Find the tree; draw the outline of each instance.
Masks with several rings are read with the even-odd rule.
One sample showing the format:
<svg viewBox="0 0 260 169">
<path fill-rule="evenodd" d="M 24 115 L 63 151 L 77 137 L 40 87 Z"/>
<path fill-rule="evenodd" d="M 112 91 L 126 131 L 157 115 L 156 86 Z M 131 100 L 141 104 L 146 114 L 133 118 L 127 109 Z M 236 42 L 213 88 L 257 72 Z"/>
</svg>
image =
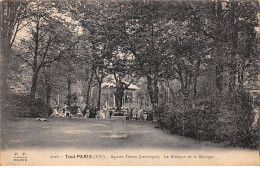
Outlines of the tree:
<svg viewBox="0 0 260 169">
<path fill-rule="evenodd" d="M 26 62 L 28 66 L 32 68 L 33 72 L 30 97 L 34 98 L 36 93 L 37 87 L 38 76 L 41 68 L 54 62 L 63 59 L 64 57 L 68 57 L 75 46 L 78 40 L 73 41 L 71 27 L 67 26 L 65 20 L 57 16 L 53 16 L 51 15 L 55 9 L 51 7 L 50 2 L 39 2 L 35 3 L 30 3 L 27 9 L 30 15 L 26 21 L 28 24 L 27 29 L 28 37 L 21 39 L 21 48 L 19 52 L 16 56 Z"/>
<path fill-rule="evenodd" d="M 100 63 L 95 62 L 97 63 L 94 63 L 93 67 L 93 71 L 96 77 L 96 78 L 98 85 L 98 91 L 97 110 L 100 110 L 101 100 L 101 94 L 103 79 L 108 75 L 107 72 L 106 67 L 103 67 L 105 66 L 101 63 L 103 62 L 102 59 L 98 61 Z"/>
<path fill-rule="evenodd" d="M 98 93 L 97 108 L 100 109 L 101 89 L 101 85 L 103 81 L 104 77 L 108 75 L 107 59 L 111 58 L 114 47 L 115 49 L 114 41 L 115 41 L 111 35 L 110 31 L 114 23 L 112 25 L 111 22 L 114 19 L 110 7 L 114 5 L 111 5 L 106 2 L 79 2 L 75 4 L 76 8 L 72 15 L 76 19 L 78 19 L 81 23 L 88 39 L 87 40 L 91 47 L 91 56 L 90 63 L 89 67 L 90 73 L 89 83 L 87 91 L 87 96 L 89 96 L 88 91 L 89 93 L 90 84 L 92 81 L 93 75 L 95 75 L 98 86 Z M 112 15 L 112 19 L 110 18 Z"/>
<path fill-rule="evenodd" d="M 38 87 L 39 94 L 43 94 L 44 95 L 43 97 L 45 98 L 45 102 L 48 107 L 51 107 L 51 96 L 54 84 L 53 71 L 50 65 L 48 67 L 47 65 L 43 67 L 42 70 L 41 74 L 38 76 L 40 77 L 39 80 L 40 83 L 38 84 L 42 85 Z M 40 89 L 41 86 L 43 90 L 41 91 L 39 91 Z"/>
<path fill-rule="evenodd" d="M 232 18 L 233 23 L 229 26 L 237 31 L 230 32 L 237 38 L 233 38 L 232 40 L 234 48 L 233 49 L 233 55 L 230 62 L 235 64 L 233 67 L 233 74 L 229 74 L 234 80 L 237 74 L 237 83 L 238 81 L 240 91 L 244 90 L 244 82 L 250 79 L 253 81 L 257 81 L 256 73 L 259 66 L 258 65 L 259 61 L 257 55 L 257 40 L 255 28 L 258 25 L 257 20 L 257 11 L 259 11 L 259 5 L 257 1 L 231 1 L 231 14 L 230 18 Z M 235 88 L 235 84 L 233 81 L 233 88 Z M 246 71 L 250 76 L 245 75 Z M 255 83 L 254 86 L 258 86 Z"/>
<path fill-rule="evenodd" d="M 1 92 L 3 96 L 4 96 L 7 90 L 7 77 L 9 73 L 9 64 L 11 52 L 14 42 L 15 42 L 17 33 L 24 27 L 23 21 L 26 17 L 26 5 L 29 3 L 26 1 L 6 0 L 0 2 L 0 9 L 1 13 L 0 18 L 0 28 L 1 42 L 0 44 L 2 60 L 1 79 Z"/>
<path fill-rule="evenodd" d="M 166 21 L 160 16 L 158 12 L 160 8 L 162 3 L 158 2 L 143 2 L 137 3 L 133 2 L 126 5 L 124 7 L 121 11 L 122 21 L 121 28 L 122 26 L 122 35 L 128 50 L 133 55 L 134 61 L 134 70 L 136 75 L 145 76 L 147 80 L 147 87 L 153 109 L 156 113 L 158 106 L 158 93 L 159 91 L 158 86 L 158 82 L 160 75 L 160 70 L 164 63 L 165 53 L 162 52 L 166 49 L 162 46 L 163 40 L 161 39 L 163 32 L 163 27 Z M 126 9 L 131 9 L 132 13 L 131 11 Z"/>
<path fill-rule="evenodd" d="M 247 58 L 252 57 L 253 61 L 255 50 L 253 50 L 255 42 L 254 28 L 257 24 L 257 19 L 256 14 L 258 10 L 258 5 L 257 1 L 245 1 L 235 0 L 229 1 L 215 0 L 215 1 L 203 3 L 203 2 L 194 3 L 190 3 L 189 8 L 189 15 L 192 16 L 191 25 L 193 30 L 211 39 L 214 43 L 215 51 L 211 55 L 215 61 L 215 70 L 217 95 L 221 98 L 222 97 L 223 81 L 225 77 L 223 76 L 225 69 L 228 69 L 229 75 L 229 95 L 235 91 L 236 85 L 236 75 L 238 75 L 238 80 L 240 84 L 243 83 L 241 79 L 244 79 L 244 73 L 246 62 L 244 57 L 246 53 L 247 53 Z M 241 45 L 241 40 L 245 39 L 246 32 L 251 32 L 250 39 L 251 40 L 247 39 L 247 45 L 249 48 L 242 48 L 238 49 L 238 46 Z M 244 52 L 240 50 L 251 51 L 253 55 L 249 56 L 248 52 Z M 239 86 L 242 88 L 242 85 Z"/>
<path fill-rule="evenodd" d="M 85 91 L 85 103 L 87 108 L 89 107 L 90 95 L 90 91 L 91 85 L 94 79 L 93 59 L 93 55 L 92 44 L 90 43 L 88 38 L 89 38 L 87 31 L 86 32 L 84 28 L 83 31 L 83 32 L 80 36 L 80 40 L 77 46 L 77 50 L 76 55 L 77 55 L 76 64 L 78 68 L 76 72 L 78 76 L 78 78 L 83 79 L 86 83 L 84 90 Z"/>
</svg>

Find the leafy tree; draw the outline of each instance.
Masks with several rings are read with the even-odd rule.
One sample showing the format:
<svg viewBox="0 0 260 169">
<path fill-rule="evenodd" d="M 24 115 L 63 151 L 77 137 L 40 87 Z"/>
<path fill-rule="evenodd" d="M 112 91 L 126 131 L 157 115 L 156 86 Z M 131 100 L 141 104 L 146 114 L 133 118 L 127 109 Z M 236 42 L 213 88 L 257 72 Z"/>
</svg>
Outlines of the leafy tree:
<svg viewBox="0 0 260 169">
<path fill-rule="evenodd" d="M 26 30 L 28 34 L 27 38 L 22 38 L 21 41 L 20 51 L 16 56 L 26 62 L 28 66 L 32 68 L 33 72 L 31 88 L 30 96 L 34 99 L 37 88 L 38 75 L 42 67 L 43 67 L 70 55 L 69 52 L 71 52 L 78 40 L 73 41 L 72 37 L 73 33 L 71 29 L 61 17 L 52 15 L 55 10 L 50 4 L 50 2 L 35 2 L 28 4 L 27 8 L 29 15 L 28 19 L 26 21 L 28 25 Z"/>
<path fill-rule="evenodd" d="M 9 74 L 9 65 L 13 45 L 14 45 L 16 38 L 17 33 L 26 25 L 22 22 L 26 17 L 26 6 L 28 3 L 27 1 L 5 0 L 0 2 L 0 26 L 1 44 L 0 42 L 1 48 L 2 64 L 1 75 L 2 79 L 1 80 L 2 85 L 1 86 L 2 95 L 4 96 L 7 90 L 7 77 Z"/>
</svg>

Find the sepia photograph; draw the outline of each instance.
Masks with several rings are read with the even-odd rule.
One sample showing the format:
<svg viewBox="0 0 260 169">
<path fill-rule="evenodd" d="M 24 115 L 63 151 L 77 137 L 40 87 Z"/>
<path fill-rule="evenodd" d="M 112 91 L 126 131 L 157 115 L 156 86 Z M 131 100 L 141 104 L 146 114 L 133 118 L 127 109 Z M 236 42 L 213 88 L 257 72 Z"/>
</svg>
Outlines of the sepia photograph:
<svg viewBox="0 0 260 169">
<path fill-rule="evenodd" d="M 0 121 L 0 166 L 7 166 L 260 166 L 259 150 L 260 114 L 260 44 L 260 13 L 259 0 L 0 0 L 0 80 L 1 84 Z"/>
</svg>

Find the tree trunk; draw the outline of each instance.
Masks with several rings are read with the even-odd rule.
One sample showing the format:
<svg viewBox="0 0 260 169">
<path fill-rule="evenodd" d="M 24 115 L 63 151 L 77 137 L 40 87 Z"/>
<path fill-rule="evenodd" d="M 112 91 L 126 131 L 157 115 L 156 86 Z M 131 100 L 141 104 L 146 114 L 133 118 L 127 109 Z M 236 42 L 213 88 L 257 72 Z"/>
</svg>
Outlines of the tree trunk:
<svg viewBox="0 0 260 169">
<path fill-rule="evenodd" d="M 45 84 L 46 88 L 46 103 L 48 107 L 51 107 L 51 102 L 50 104 L 51 98 L 52 87 L 50 83 L 50 79 L 46 79 L 46 86 Z M 48 78 L 50 78 L 49 76 Z"/>
<path fill-rule="evenodd" d="M 33 76 L 32 80 L 31 93 L 30 95 L 31 99 L 35 98 L 35 96 L 37 88 L 38 74 L 40 70 L 40 67 L 38 67 L 38 55 L 39 39 L 38 40 L 39 32 L 39 20 L 36 25 L 36 31 L 34 39 L 35 43 L 34 51 L 33 68 Z"/>
<path fill-rule="evenodd" d="M 152 105 L 154 114 L 156 115 L 158 111 L 158 93 L 159 95 L 158 82 L 156 78 L 154 79 L 156 80 L 153 79 L 149 76 L 147 76 L 147 88 L 150 98 L 151 103 Z"/>
<path fill-rule="evenodd" d="M 148 75 L 147 80 L 147 89 L 150 97 L 150 101 L 153 107 L 154 103 L 153 93 L 152 84 L 152 80 Z"/>
<path fill-rule="evenodd" d="M 232 1 L 231 4 L 231 18 L 233 27 L 232 42 L 232 49 L 230 58 L 229 71 L 229 96 L 233 96 L 231 95 L 233 94 L 235 89 L 236 73 L 236 55 L 237 53 L 238 33 L 236 21 L 235 11 L 237 6 L 237 2 Z"/>
<path fill-rule="evenodd" d="M 39 70 L 35 70 L 33 74 L 32 83 L 31 87 L 30 98 L 33 99 L 35 98 L 37 88 L 38 78 Z"/>
<path fill-rule="evenodd" d="M 217 61 L 216 64 L 216 86 L 218 94 L 218 95 L 222 95 L 222 91 L 223 87 L 222 82 L 223 84 L 223 68 L 222 61 Z M 220 57 L 222 56 L 217 56 Z"/>
<path fill-rule="evenodd" d="M 90 76 L 88 80 L 88 84 L 86 92 L 86 107 L 88 108 L 89 107 L 90 95 L 90 90 L 93 77 L 93 71 L 91 71 Z"/>
<path fill-rule="evenodd" d="M 1 50 L 2 55 L 1 76 L 1 94 L 4 99 L 8 90 L 7 79 L 8 79 L 9 71 L 9 61 L 11 50 L 11 49 L 8 44 L 5 44 L 5 42 L 1 42 L 1 48 L 2 52 Z"/>
<path fill-rule="evenodd" d="M 154 90 L 153 97 L 154 97 L 154 101 L 156 105 L 156 107 L 158 107 L 159 99 L 159 91 L 158 82 L 157 78 L 155 78 L 153 86 Z"/>
<path fill-rule="evenodd" d="M 252 58 L 258 57 L 253 55 L 252 50 L 253 50 L 252 46 L 255 46 L 256 32 L 255 34 L 254 27 L 250 26 L 247 26 L 246 31 L 247 38 L 245 42 L 246 44 L 246 50 L 245 50 L 242 62 L 239 66 L 238 69 L 238 76 L 239 90 L 242 91 L 243 91 L 244 87 L 244 75 L 246 67 L 246 59 L 250 58 L 254 57 Z M 257 75 L 255 80 L 257 81 Z"/>
<path fill-rule="evenodd" d="M 193 98 L 195 99 L 197 96 L 197 80 L 200 68 L 201 61 L 199 58 L 196 64 L 196 71 L 194 76 L 193 87 Z"/>
<path fill-rule="evenodd" d="M 189 95 L 189 91 L 188 90 L 184 88 L 183 90 L 182 88 L 182 92 L 184 99 L 183 98 L 185 109 L 188 107 Z"/>
<path fill-rule="evenodd" d="M 121 108 L 119 100 L 120 98 L 118 93 L 115 93 L 115 102 L 116 110 L 119 111 L 121 110 Z"/>
<path fill-rule="evenodd" d="M 244 64 L 243 66 L 242 64 L 240 69 L 238 69 L 238 76 L 239 90 L 242 91 L 243 90 L 244 76 Z"/>
<path fill-rule="evenodd" d="M 167 99 L 172 100 L 173 99 L 174 99 L 175 95 L 173 90 L 170 86 L 170 83 L 168 79 L 167 80 L 166 84 L 171 94 L 172 98 L 172 99 L 170 99 L 170 97 Z"/>
<path fill-rule="evenodd" d="M 71 104 L 71 82 L 70 77 L 67 81 L 68 86 L 68 90 L 67 101 L 68 107 L 70 110 Z"/>
<path fill-rule="evenodd" d="M 183 74 L 183 70 L 182 70 L 177 74 L 179 74 L 179 78 L 181 85 L 181 89 L 183 97 L 183 99 L 184 105 L 183 103 L 184 109 L 187 109 L 189 106 L 188 102 L 190 93 L 190 88 L 192 76 L 191 73 L 186 70 L 185 70 Z"/>
<path fill-rule="evenodd" d="M 118 79 L 116 85 L 115 99 L 116 103 L 117 111 L 121 111 L 122 104 L 122 100 L 124 95 L 124 87 L 122 82 L 121 79 Z"/>
<path fill-rule="evenodd" d="M 193 87 L 193 98 L 196 99 L 197 95 L 197 73 L 194 78 Z"/>
<path fill-rule="evenodd" d="M 224 105 L 222 104 L 223 102 L 222 96 L 223 84 L 223 68 L 222 57 L 220 53 L 221 50 L 218 48 L 217 47 L 218 52 L 217 50 L 217 57 L 218 57 L 216 62 L 215 69 L 215 78 L 216 94 L 216 99 L 215 101 L 216 105 L 221 112 L 223 108 L 222 106 Z"/>
<path fill-rule="evenodd" d="M 13 33 L 15 24 L 14 25 L 14 21 L 18 18 L 16 18 L 17 14 L 17 9 L 20 4 L 20 2 L 12 1 L 4 1 L 0 2 L 0 38 L 1 40 L 0 45 L 2 60 L 0 78 L 1 76 L 1 97 L 5 98 L 6 95 L 8 91 L 8 86 L 7 81 L 9 73 L 9 62 L 11 54 L 12 40 L 13 42 L 16 36 L 16 34 Z M 1 100 L 5 100 L 3 99 L 1 99 Z"/>
<path fill-rule="evenodd" d="M 101 92 L 102 88 L 101 87 L 102 82 L 101 80 L 98 84 L 98 95 L 97 106 L 97 110 L 100 110 L 101 102 Z"/>
<path fill-rule="evenodd" d="M 231 61 L 229 69 L 229 89 L 228 87 L 229 91 L 228 89 L 229 93 L 229 97 L 230 96 L 234 93 L 235 87 L 236 71 L 236 66 L 233 59 L 231 59 Z"/>
<path fill-rule="evenodd" d="M 47 89 L 48 91 L 46 93 L 46 103 L 48 107 L 51 107 L 51 102 L 50 104 L 51 98 L 51 91 Z"/>
</svg>

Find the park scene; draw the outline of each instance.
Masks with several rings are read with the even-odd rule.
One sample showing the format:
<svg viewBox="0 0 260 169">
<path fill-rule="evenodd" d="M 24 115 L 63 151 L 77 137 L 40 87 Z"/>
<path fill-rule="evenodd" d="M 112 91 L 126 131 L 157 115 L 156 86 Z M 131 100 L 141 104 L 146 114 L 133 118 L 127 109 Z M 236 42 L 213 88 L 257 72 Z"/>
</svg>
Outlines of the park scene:
<svg viewBox="0 0 260 169">
<path fill-rule="evenodd" d="M 1 149 L 41 148 L 112 149 L 170 149 L 199 150 L 205 149 L 224 150 L 245 150 L 249 152 L 255 152 L 259 146 L 259 98 L 260 94 L 259 79 L 259 47 L 260 33 L 259 22 L 260 17 L 259 0 L 207 0 L 189 1 L 174 0 L 170 1 L 136 0 L 110 0 L 50 0 L 46 1 L 36 0 L 2 0 L 1 5 Z"/>
</svg>

